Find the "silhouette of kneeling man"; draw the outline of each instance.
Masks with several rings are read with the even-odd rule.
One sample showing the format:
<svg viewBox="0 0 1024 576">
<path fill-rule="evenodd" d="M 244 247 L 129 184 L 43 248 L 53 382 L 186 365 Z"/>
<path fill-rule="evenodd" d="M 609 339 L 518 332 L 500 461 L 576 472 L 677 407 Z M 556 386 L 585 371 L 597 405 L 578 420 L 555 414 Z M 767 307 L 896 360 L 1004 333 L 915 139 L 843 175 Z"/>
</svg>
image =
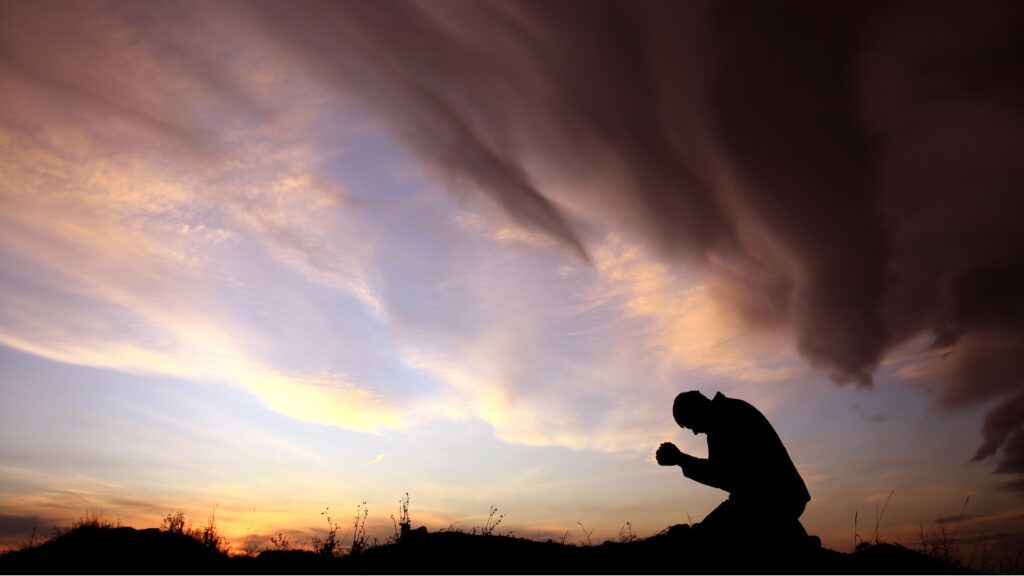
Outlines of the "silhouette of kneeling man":
<svg viewBox="0 0 1024 576">
<path fill-rule="evenodd" d="M 697 390 L 679 394 L 674 401 L 673 415 L 679 426 L 707 435 L 708 459 L 702 459 L 683 453 L 673 443 L 662 443 L 656 453 L 657 462 L 663 466 L 680 466 L 685 476 L 700 483 L 729 492 L 730 497 L 692 529 L 714 540 L 753 539 L 763 541 L 766 537 L 776 541 L 794 541 L 806 538 L 806 533 L 798 520 L 811 496 L 776 432 L 766 418 L 749 403 L 717 393 L 711 401 Z"/>
</svg>

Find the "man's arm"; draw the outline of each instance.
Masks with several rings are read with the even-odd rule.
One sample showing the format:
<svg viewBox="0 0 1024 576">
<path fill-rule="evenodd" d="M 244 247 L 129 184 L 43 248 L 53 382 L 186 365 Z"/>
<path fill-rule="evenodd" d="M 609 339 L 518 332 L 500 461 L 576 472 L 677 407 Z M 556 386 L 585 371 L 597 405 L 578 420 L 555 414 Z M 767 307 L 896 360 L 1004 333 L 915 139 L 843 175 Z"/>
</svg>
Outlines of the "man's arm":
<svg viewBox="0 0 1024 576">
<path fill-rule="evenodd" d="M 657 451 L 656 456 L 657 462 L 662 466 L 675 465 L 680 466 L 684 475 L 693 480 L 712 487 L 723 489 L 722 483 L 716 470 L 709 460 L 697 458 L 682 452 L 672 443 L 663 443 Z"/>
<path fill-rule="evenodd" d="M 695 481 L 705 485 L 725 490 L 715 468 L 709 460 L 699 458 L 680 452 L 678 465 L 680 466 L 684 475 L 689 478 Z"/>
</svg>

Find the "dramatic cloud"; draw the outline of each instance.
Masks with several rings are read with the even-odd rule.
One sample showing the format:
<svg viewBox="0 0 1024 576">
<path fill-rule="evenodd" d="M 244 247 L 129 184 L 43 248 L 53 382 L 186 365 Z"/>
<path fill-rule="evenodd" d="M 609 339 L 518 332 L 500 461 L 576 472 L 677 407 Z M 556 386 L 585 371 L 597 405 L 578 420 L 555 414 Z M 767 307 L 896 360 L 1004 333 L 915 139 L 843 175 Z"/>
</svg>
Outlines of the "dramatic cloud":
<svg viewBox="0 0 1024 576">
<path fill-rule="evenodd" d="M 320 394 L 327 388 L 347 398 L 357 386 L 306 373 L 295 379 L 261 361 L 269 352 L 237 343 L 245 329 L 193 328 L 193 319 L 214 310 L 148 309 L 140 294 L 159 304 L 184 300 L 172 286 L 186 285 L 174 263 L 195 264 L 192 278 L 207 277 L 203 251 L 220 242 L 262 242 L 271 257 L 317 283 L 346 292 L 395 332 L 401 360 L 477 401 L 470 409 L 454 401 L 436 411 L 482 416 L 516 441 L 583 446 L 607 442 L 577 437 L 581 417 L 565 405 L 565 422 L 539 422 L 535 403 L 563 408 L 537 388 L 535 375 L 569 352 L 537 343 L 561 318 L 537 315 L 537 298 L 516 309 L 515 286 L 466 287 L 466 294 L 492 293 L 437 316 L 401 292 L 405 279 L 363 265 L 375 249 L 348 219 L 340 225 L 330 217 L 346 207 L 342 193 L 322 190 L 306 168 L 315 163 L 296 141 L 338 128 L 318 104 L 342 96 L 360 103 L 452 188 L 485 195 L 528 230 L 503 226 L 490 235 L 499 242 L 540 244 L 551 238 L 590 265 L 598 292 L 582 292 L 584 300 L 621 306 L 629 318 L 650 322 L 658 358 L 729 378 L 763 382 L 791 375 L 792 367 L 756 365 L 724 343 L 751 327 L 792 335 L 800 354 L 838 380 L 868 387 L 875 369 L 897 346 L 924 337 L 934 342 L 916 371 L 935 380 L 941 406 L 990 405 L 977 458 L 1003 454 L 998 471 L 1020 473 L 1024 385 L 1024 207 L 1020 190 L 1024 179 L 1024 6 L 1014 2 L 873 4 L 720 2 L 587 2 L 392 1 L 122 4 L 116 3 L 0 3 L 0 113 L 4 122 L 3 246 L 29 264 L 5 292 L 4 343 L 49 357 L 131 369 L 165 363 L 164 373 L 209 375 L 185 360 L 216 345 L 213 362 L 272 402 L 332 422 Z M 62 302 L 82 301 L 129 311 L 162 329 L 133 339 L 100 308 L 73 323 L 82 307 L 68 304 L 59 322 L 32 311 L 38 268 L 70 282 Z M 674 264 L 702 263 L 708 282 L 675 286 Z M 654 265 L 615 247 L 612 231 L 660 256 Z M 566 366 L 563 387 L 584 394 L 595 375 Z M 197 344 L 185 354 L 150 354 L 168 336 Z M 587 352 L 618 366 L 617 345 L 594 339 Z M 152 165 L 178 174 L 192 170 L 196 186 L 139 184 L 171 181 Z M 434 270 L 411 276 L 429 287 L 461 285 Z M 127 160 L 140 158 L 139 179 L 121 182 Z M 74 348 L 81 333 L 111 345 Z M 282 80 L 313 72 L 312 84 Z M 396 422 L 398 406 L 378 409 Z M 315 124 L 317 134 L 295 134 Z"/>
<path fill-rule="evenodd" d="M 595 223 L 629 229 L 674 258 L 702 261 L 718 276 L 716 297 L 734 305 L 751 326 L 790 326 L 803 355 L 839 381 L 870 385 L 874 369 L 895 346 L 926 333 L 953 358 L 941 369 L 944 405 L 959 406 L 980 400 L 999 403 L 987 420 L 980 458 L 1006 449 L 1003 469 L 1018 459 L 1005 440 L 1024 423 L 1017 394 L 1024 384 L 1019 357 L 1024 340 L 1024 234 L 1021 186 L 1024 181 L 1024 50 L 1021 6 L 1013 2 L 864 4 L 751 2 L 646 4 L 591 2 L 481 2 L 263 3 L 260 10 L 271 31 L 312 69 L 371 108 L 427 164 L 443 175 L 488 195 L 517 219 L 581 252 L 589 251 Z"/>
</svg>

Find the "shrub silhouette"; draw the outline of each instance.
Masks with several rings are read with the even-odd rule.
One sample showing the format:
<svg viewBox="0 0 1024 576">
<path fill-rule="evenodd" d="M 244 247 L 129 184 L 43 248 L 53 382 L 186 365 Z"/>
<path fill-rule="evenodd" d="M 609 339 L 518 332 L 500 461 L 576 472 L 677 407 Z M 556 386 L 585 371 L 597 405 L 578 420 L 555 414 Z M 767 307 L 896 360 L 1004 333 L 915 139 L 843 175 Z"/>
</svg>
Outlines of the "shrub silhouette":
<svg viewBox="0 0 1024 576">
<path fill-rule="evenodd" d="M 286 551 L 290 550 L 291 543 L 289 537 L 283 533 L 279 532 L 276 536 L 271 536 L 270 539 L 271 543 L 274 545 L 276 550 L 282 551 Z"/>
<path fill-rule="evenodd" d="M 335 555 L 338 545 L 337 532 L 340 527 L 340 525 L 332 521 L 329 506 L 320 515 L 325 517 L 328 527 L 328 531 L 325 538 L 321 539 L 317 536 L 313 536 L 312 543 L 314 552 L 320 556 L 331 557 Z"/>
<path fill-rule="evenodd" d="M 409 514 L 410 497 L 407 491 L 399 501 L 399 517 L 397 521 L 393 513 L 390 517 L 394 526 L 394 534 L 388 543 L 397 543 L 403 538 L 408 538 L 411 531 L 411 520 Z"/>
<path fill-rule="evenodd" d="M 349 554 L 356 555 L 366 549 L 368 545 L 365 525 L 368 517 L 368 511 L 367 504 L 365 501 L 357 506 L 354 523 L 354 529 L 352 546 Z"/>
<path fill-rule="evenodd" d="M 186 521 L 183 512 L 178 511 L 173 513 L 169 513 L 162 521 L 160 529 L 169 533 L 182 534 L 186 534 Z"/>
</svg>

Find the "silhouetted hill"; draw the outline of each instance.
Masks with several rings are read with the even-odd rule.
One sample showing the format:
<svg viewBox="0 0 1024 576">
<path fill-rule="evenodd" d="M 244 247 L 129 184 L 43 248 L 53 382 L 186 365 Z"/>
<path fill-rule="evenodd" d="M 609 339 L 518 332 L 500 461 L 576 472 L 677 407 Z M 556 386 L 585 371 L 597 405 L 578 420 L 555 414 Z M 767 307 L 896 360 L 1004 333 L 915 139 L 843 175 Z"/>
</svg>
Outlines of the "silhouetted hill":
<svg viewBox="0 0 1024 576">
<path fill-rule="evenodd" d="M 153 528 L 140 530 L 126 527 L 80 526 L 57 536 L 38 546 L 4 554 L 0 559 L 0 573 L 98 573 L 102 572 L 123 573 L 171 573 L 204 571 L 219 572 L 226 569 L 230 559 L 223 553 L 205 546 L 198 540 L 187 534 L 163 531 Z"/>
<path fill-rule="evenodd" d="M 717 548 L 682 538 L 661 535 L 629 542 L 609 542 L 594 546 L 576 546 L 504 536 L 470 534 L 455 532 L 417 533 L 397 543 L 373 547 L 357 555 L 333 557 L 300 550 L 266 551 L 254 557 L 229 556 L 185 534 L 148 529 L 84 526 L 59 535 L 40 546 L 0 555 L 0 573 L 462 573 L 711 573 L 730 572 L 951 574 L 969 571 L 894 544 L 868 545 L 849 555 L 807 544 L 783 550 L 754 543 L 737 543 Z"/>
</svg>

